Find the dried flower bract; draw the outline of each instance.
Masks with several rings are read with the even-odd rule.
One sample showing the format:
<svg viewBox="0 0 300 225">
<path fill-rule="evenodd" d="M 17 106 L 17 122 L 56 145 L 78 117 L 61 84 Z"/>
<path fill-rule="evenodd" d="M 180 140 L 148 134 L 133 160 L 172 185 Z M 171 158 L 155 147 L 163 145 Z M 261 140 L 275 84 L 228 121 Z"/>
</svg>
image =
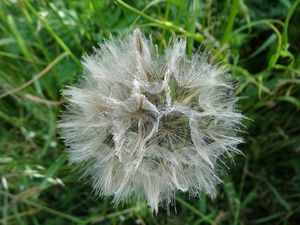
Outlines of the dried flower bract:
<svg viewBox="0 0 300 225">
<path fill-rule="evenodd" d="M 157 212 L 159 204 L 164 203 L 168 204 L 172 202 L 177 191 L 186 192 L 193 196 L 203 192 L 211 196 L 215 196 L 216 184 L 221 182 L 217 175 L 219 170 L 224 168 L 224 158 L 231 151 L 239 153 L 236 147 L 242 140 L 236 135 L 242 116 L 235 108 L 236 98 L 233 94 L 233 85 L 228 81 L 229 75 L 220 66 L 208 64 L 208 52 L 196 52 L 189 60 L 185 54 L 186 48 L 185 40 L 174 39 L 170 44 L 163 55 L 158 55 L 156 48 L 151 39 L 146 39 L 139 30 L 135 31 L 124 39 L 111 39 L 100 45 L 91 56 L 85 56 L 83 62 L 84 69 L 83 78 L 79 85 L 68 87 L 63 93 L 67 101 L 68 112 L 64 113 L 60 126 L 62 135 L 69 150 L 69 159 L 72 164 L 83 165 L 83 176 L 90 178 L 97 196 L 113 196 L 116 203 L 127 200 L 132 196 L 136 196 L 140 199 L 145 199 L 153 211 Z"/>
</svg>

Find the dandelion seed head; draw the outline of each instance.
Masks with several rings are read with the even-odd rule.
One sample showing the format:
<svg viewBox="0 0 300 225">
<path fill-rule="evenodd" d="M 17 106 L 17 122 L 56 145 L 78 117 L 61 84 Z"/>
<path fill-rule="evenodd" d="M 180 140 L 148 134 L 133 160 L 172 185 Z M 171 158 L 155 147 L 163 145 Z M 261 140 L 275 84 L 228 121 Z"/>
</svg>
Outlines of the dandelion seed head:
<svg viewBox="0 0 300 225">
<path fill-rule="evenodd" d="M 186 41 L 182 39 L 174 39 L 162 55 L 158 54 L 151 38 L 146 38 L 138 29 L 123 39 L 115 39 L 111 38 L 96 48 L 93 54 L 89 56 L 85 56 L 82 63 L 84 68 L 82 80 L 77 86 L 71 86 L 62 92 L 67 101 L 67 107 L 68 111 L 64 113 L 60 124 L 62 137 L 69 148 L 70 163 L 84 166 L 83 175 L 91 180 L 95 193 L 100 196 L 113 196 L 115 203 L 123 202 L 134 196 L 146 201 L 153 211 L 157 213 L 159 205 L 164 203 L 167 205 L 173 201 L 176 192 L 186 192 L 193 196 L 197 196 L 201 191 L 213 197 L 216 193 L 216 185 L 222 181 L 218 178 L 219 169 L 224 167 L 224 157 L 231 152 L 240 153 L 236 146 L 243 141 L 237 135 L 242 116 L 235 108 L 236 98 L 233 94 L 234 88 L 229 79 L 229 74 L 219 65 L 213 65 L 208 62 L 208 52 L 197 52 L 189 60 L 186 55 Z"/>
</svg>

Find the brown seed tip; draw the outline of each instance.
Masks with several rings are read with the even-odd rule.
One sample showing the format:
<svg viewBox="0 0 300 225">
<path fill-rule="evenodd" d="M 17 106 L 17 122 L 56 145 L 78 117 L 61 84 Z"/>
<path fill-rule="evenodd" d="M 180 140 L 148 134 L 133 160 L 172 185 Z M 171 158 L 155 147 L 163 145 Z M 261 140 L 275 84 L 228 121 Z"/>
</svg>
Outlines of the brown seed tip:
<svg viewBox="0 0 300 225">
<path fill-rule="evenodd" d="M 142 54 L 143 52 L 143 44 L 142 35 L 139 29 L 135 29 L 134 32 L 134 34 L 136 42 L 136 47 L 138 51 L 138 52 Z"/>
</svg>

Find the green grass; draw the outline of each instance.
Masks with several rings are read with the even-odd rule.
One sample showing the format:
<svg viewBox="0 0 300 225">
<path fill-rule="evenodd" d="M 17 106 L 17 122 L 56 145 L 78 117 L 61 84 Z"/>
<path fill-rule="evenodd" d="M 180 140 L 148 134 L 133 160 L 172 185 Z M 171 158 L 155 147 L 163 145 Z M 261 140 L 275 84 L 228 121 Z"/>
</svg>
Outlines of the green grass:
<svg viewBox="0 0 300 225">
<path fill-rule="evenodd" d="M 29 225 L 48 224 L 206 224 L 299 224 L 300 218 L 300 36 L 299 22 L 300 18 L 300 0 L 226 0 L 222 1 L 210 0 L 187 1 L 181 0 L 158 0 L 154 1 L 138 0 L 127 1 L 89 0 L 78 1 L 66 0 L 1 0 L 0 5 L 0 172 L 2 180 L 0 187 L 0 223 Z M 79 173 L 67 164 L 66 150 L 58 136 L 56 125 L 63 101 L 59 93 L 65 85 L 73 84 L 81 73 L 80 58 L 84 52 L 91 53 L 93 47 L 111 34 L 115 36 L 130 32 L 135 27 L 140 27 L 145 33 L 150 32 L 162 52 L 171 36 L 175 34 L 188 40 L 188 55 L 200 48 L 205 48 L 211 51 L 211 60 L 226 65 L 240 85 L 235 94 L 242 96 L 239 107 L 250 120 L 244 121 L 248 129 L 243 135 L 246 141 L 241 147 L 245 156 L 235 156 L 235 163 L 228 162 L 230 170 L 222 176 L 225 184 L 218 186 L 218 197 L 212 200 L 203 194 L 198 198 L 191 198 L 184 194 L 179 194 L 176 199 L 176 211 L 173 205 L 167 217 L 167 210 L 162 208 L 157 216 L 152 215 L 144 203 L 119 205 L 116 209 L 111 203 L 111 199 L 98 199 L 92 194 L 90 185 L 83 181 L 78 180 Z"/>
</svg>

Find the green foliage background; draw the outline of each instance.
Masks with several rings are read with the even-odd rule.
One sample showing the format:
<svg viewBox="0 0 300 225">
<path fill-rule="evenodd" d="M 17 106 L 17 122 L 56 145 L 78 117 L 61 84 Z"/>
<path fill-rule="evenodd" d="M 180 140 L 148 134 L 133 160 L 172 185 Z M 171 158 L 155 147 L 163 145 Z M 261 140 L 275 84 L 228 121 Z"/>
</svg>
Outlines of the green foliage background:
<svg viewBox="0 0 300 225">
<path fill-rule="evenodd" d="M 158 0 L 154 1 L 138 0 L 124 1 L 88 0 L 1 0 L 0 5 L 0 173 L 2 181 L 0 191 L 0 223 L 8 224 L 164 224 L 300 224 L 300 219 L 300 97 L 300 0 Z M 63 107 L 60 91 L 68 84 L 73 84 L 81 73 L 80 58 L 83 53 L 91 53 L 94 46 L 105 39 L 111 32 L 113 36 L 129 33 L 135 27 L 139 27 L 146 33 L 150 33 L 162 52 L 170 37 L 175 34 L 188 39 L 188 55 L 200 48 L 205 48 L 211 51 L 211 60 L 226 65 L 240 84 L 236 94 L 242 97 L 238 107 L 250 120 L 244 121 L 248 129 L 243 135 L 246 141 L 241 147 L 245 156 L 235 156 L 235 163 L 227 162 L 231 169 L 223 175 L 224 185 L 220 185 L 218 197 L 214 201 L 203 195 L 198 198 L 190 198 L 184 194 L 179 194 L 169 212 L 162 208 L 157 216 L 151 214 L 144 203 L 119 205 L 116 209 L 111 203 L 111 199 L 97 199 L 91 192 L 91 187 L 83 181 L 78 180 L 80 174 L 67 165 L 66 151 L 59 138 L 56 127 L 59 112 Z"/>
</svg>

